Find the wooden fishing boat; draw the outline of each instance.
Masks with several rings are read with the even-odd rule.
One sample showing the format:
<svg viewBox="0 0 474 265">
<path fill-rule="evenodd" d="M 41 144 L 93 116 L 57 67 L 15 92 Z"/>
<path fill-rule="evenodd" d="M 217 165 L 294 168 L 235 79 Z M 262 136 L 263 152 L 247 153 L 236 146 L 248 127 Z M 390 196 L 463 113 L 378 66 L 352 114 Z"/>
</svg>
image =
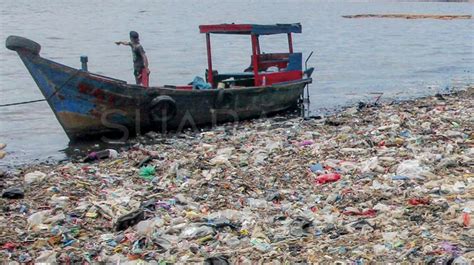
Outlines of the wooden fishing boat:
<svg viewBox="0 0 474 265">
<path fill-rule="evenodd" d="M 305 87 L 311 82 L 312 69 L 302 70 L 302 53 L 293 52 L 292 33 L 301 33 L 301 24 L 258 25 L 248 24 L 221 24 L 219 25 L 200 25 L 200 32 L 206 35 L 208 63 L 205 80 L 210 89 L 203 89 L 190 85 L 145 87 L 128 83 L 124 81 L 92 73 L 87 70 L 87 57 L 80 57 L 84 65 L 79 70 L 47 59 L 40 56 L 41 45 L 31 40 L 17 36 L 9 36 L 6 41 L 6 47 L 17 52 L 47 101 L 69 138 L 73 140 L 94 135 L 103 135 L 109 133 L 120 133 L 126 138 L 132 133 L 154 130 L 161 131 L 210 124 L 247 119 L 281 111 L 295 106 L 302 95 Z M 249 34 L 252 45 L 251 67 L 239 73 L 220 73 L 212 67 L 210 34 Z M 264 53 L 260 52 L 259 37 L 273 34 L 287 34 L 289 50 L 284 53 Z"/>
</svg>

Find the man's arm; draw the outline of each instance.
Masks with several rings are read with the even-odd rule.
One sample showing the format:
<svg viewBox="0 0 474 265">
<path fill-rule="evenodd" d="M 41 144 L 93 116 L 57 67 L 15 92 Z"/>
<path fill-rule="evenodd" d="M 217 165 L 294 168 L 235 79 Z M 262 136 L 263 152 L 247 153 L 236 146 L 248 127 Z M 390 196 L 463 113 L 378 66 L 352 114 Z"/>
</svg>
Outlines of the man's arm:
<svg viewBox="0 0 474 265">
<path fill-rule="evenodd" d="M 131 43 L 126 41 L 118 41 L 114 43 L 117 45 L 124 45 L 131 46 Z"/>
</svg>

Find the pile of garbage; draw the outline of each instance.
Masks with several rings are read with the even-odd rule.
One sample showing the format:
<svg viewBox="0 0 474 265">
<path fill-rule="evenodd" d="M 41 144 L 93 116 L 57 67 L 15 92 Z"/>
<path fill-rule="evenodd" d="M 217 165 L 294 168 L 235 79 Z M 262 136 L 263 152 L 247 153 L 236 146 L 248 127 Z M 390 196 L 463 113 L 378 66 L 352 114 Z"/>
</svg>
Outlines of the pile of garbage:
<svg viewBox="0 0 474 265">
<path fill-rule="evenodd" d="M 147 144 L 140 143 L 125 151 L 106 150 L 92 154 L 80 162 L 68 162 L 53 166 L 30 167 L 17 172 L 5 172 L 0 183 L 2 191 L 0 221 L 0 259 L 4 261 L 60 263 L 183 263 L 234 264 L 344 262 L 361 264 L 371 262 L 401 262 L 471 264 L 474 258 L 474 233 L 472 217 L 474 208 L 474 110 L 473 89 L 455 95 L 442 95 L 396 104 L 359 105 L 329 117 L 291 118 L 276 117 L 219 126 L 209 131 L 184 133 L 172 136 L 149 133 L 142 137 Z"/>
</svg>

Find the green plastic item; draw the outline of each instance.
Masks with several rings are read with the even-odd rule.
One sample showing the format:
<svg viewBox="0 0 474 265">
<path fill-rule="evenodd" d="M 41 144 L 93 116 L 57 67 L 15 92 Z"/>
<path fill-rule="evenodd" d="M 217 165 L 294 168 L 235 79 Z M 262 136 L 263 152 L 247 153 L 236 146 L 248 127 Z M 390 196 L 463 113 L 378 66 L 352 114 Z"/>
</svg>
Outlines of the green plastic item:
<svg viewBox="0 0 474 265">
<path fill-rule="evenodd" d="M 155 170 L 155 166 L 145 166 L 141 168 L 140 168 L 139 172 L 139 176 L 146 180 L 152 180 L 155 176 L 156 171 Z"/>
</svg>

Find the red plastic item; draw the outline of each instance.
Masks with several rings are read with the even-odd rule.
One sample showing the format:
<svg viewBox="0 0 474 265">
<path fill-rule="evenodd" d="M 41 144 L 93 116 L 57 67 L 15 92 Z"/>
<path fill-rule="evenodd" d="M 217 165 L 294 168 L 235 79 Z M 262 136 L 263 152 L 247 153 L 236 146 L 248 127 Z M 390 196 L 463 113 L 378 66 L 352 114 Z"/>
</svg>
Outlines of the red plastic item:
<svg viewBox="0 0 474 265">
<path fill-rule="evenodd" d="M 339 181 L 337 180 L 341 179 L 341 175 L 337 173 L 328 173 L 330 174 L 325 174 L 318 176 L 317 176 L 315 181 L 319 184 L 324 184 Z"/>
<path fill-rule="evenodd" d="M 346 215 L 357 216 L 368 216 L 372 217 L 376 216 L 377 211 L 374 209 L 370 209 L 365 211 L 359 212 L 349 211 L 345 211 L 342 213 Z"/>
<path fill-rule="evenodd" d="M 142 77 L 141 76 L 142 85 L 145 87 L 149 87 L 149 73 L 147 68 L 143 68 L 141 75 Z"/>
<path fill-rule="evenodd" d="M 177 86 L 173 87 L 176 89 L 183 90 L 191 90 L 194 88 L 190 85 L 187 85 L 183 86 Z"/>
<path fill-rule="evenodd" d="M 469 227 L 471 222 L 471 218 L 469 213 L 467 212 L 463 212 L 462 217 L 464 226 L 467 227 Z"/>
<path fill-rule="evenodd" d="M 311 140 L 305 140 L 303 141 L 298 143 L 298 147 L 299 145 L 300 147 L 312 145 L 314 142 Z"/>
<path fill-rule="evenodd" d="M 5 243 L 2 247 L 2 249 L 5 249 L 10 251 L 14 251 L 18 246 L 17 244 L 10 242 Z"/>
<path fill-rule="evenodd" d="M 411 198 L 413 199 L 409 199 L 408 202 L 409 204 L 414 206 L 419 205 L 426 205 L 430 204 L 430 199 L 428 198 Z"/>
</svg>

